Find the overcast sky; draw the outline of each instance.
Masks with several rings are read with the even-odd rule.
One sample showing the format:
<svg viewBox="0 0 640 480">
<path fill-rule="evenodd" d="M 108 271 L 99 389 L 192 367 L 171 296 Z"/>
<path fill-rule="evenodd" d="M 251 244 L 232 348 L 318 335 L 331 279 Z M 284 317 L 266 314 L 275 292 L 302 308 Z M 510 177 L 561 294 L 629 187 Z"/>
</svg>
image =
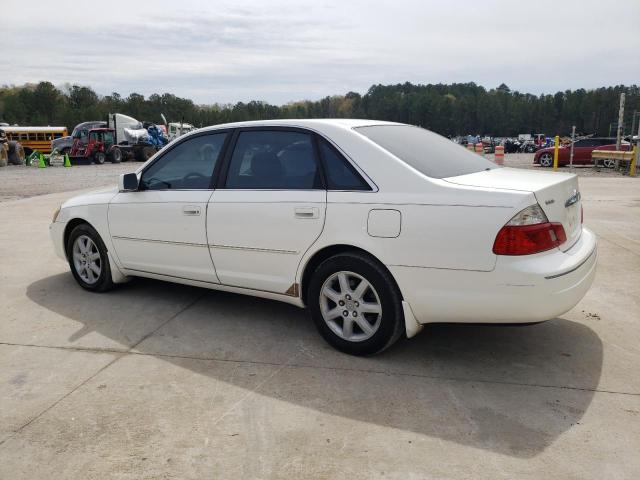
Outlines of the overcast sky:
<svg viewBox="0 0 640 480">
<path fill-rule="evenodd" d="M 256 0 L 212 1 L 174 0 L 93 2 L 2 0 L 0 84 L 18 84 L 48 80 L 57 85 L 76 83 L 93 87 L 101 95 L 115 91 L 125 96 L 132 92 L 144 94 L 169 92 L 204 103 L 262 100 L 278 103 L 356 91 L 364 94 L 370 85 L 404 82 L 423 83 L 475 82 L 491 89 L 504 81 L 511 89 L 538 94 L 567 89 L 640 83 L 640 0 L 524 1 L 444 1 L 396 0 L 390 1 Z"/>
</svg>

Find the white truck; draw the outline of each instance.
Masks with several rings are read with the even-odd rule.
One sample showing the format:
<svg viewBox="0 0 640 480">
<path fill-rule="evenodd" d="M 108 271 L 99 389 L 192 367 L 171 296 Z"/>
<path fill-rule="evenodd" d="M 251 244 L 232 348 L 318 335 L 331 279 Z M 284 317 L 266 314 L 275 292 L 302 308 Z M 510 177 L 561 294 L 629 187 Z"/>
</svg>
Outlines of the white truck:
<svg viewBox="0 0 640 480">
<path fill-rule="evenodd" d="M 167 136 L 170 141 L 183 135 L 195 129 L 193 125 L 187 123 L 177 122 L 172 122 L 167 124 Z"/>
</svg>

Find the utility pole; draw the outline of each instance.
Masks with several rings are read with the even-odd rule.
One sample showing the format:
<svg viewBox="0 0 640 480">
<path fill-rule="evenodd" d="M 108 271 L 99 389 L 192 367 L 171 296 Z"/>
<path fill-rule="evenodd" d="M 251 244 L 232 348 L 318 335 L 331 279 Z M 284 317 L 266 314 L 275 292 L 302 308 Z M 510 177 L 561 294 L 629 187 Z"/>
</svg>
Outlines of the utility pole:
<svg viewBox="0 0 640 480">
<path fill-rule="evenodd" d="M 624 115 L 625 97 L 625 93 L 621 93 L 620 98 L 619 112 L 617 129 L 616 140 L 616 150 L 620 150 L 621 141 L 623 133 L 622 130 L 624 126 Z"/>
<path fill-rule="evenodd" d="M 571 140 L 570 159 L 570 169 L 574 168 L 573 167 L 574 149 L 575 135 L 576 125 L 572 126 Z"/>
<path fill-rule="evenodd" d="M 620 102 L 619 111 L 617 132 L 616 139 L 616 150 L 619 151 L 621 147 L 622 134 L 623 134 L 622 130 L 624 126 L 624 113 L 625 95 L 624 91 L 620 96 Z M 619 166 L 619 161 L 616 157 L 615 164 L 615 169 L 618 170 Z"/>
<path fill-rule="evenodd" d="M 635 111 L 633 112 L 632 121 L 631 134 L 636 131 L 636 119 L 639 115 L 640 117 L 640 111 Z"/>
</svg>

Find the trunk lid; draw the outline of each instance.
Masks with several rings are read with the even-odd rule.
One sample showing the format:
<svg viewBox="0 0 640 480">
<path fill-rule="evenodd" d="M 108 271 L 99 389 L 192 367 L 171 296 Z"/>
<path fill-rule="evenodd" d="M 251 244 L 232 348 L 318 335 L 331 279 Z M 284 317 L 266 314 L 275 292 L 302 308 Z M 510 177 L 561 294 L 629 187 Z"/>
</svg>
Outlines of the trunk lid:
<svg viewBox="0 0 640 480">
<path fill-rule="evenodd" d="M 466 175 L 446 178 L 445 181 L 460 185 L 532 192 L 550 222 L 561 222 L 568 240 L 558 248 L 565 252 L 578 240 L 581 234 L 581 201 L 577 176 L 573 174 L 554 172 L 537 172 L 528 170 L 508 168 L 499 168 Z"/>
</svg>

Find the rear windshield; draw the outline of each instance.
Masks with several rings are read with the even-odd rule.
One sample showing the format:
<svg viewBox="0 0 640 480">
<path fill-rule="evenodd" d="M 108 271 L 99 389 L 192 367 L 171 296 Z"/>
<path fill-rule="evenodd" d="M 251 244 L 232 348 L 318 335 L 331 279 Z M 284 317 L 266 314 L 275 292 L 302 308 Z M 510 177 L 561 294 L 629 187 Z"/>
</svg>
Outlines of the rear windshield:
<svg viewBox="0 0 640 480">
<path fill-rule="evenodd" d="M 418 127 L 406 125 L 379 125 L 375 126 L 356 127 L 355 130 L 368 138 L 398 158 L 429 177 L 437 179 L 468 174 L 490 169 L 497 168 L 496 164 L 435 133 Z"/>
</svg>

